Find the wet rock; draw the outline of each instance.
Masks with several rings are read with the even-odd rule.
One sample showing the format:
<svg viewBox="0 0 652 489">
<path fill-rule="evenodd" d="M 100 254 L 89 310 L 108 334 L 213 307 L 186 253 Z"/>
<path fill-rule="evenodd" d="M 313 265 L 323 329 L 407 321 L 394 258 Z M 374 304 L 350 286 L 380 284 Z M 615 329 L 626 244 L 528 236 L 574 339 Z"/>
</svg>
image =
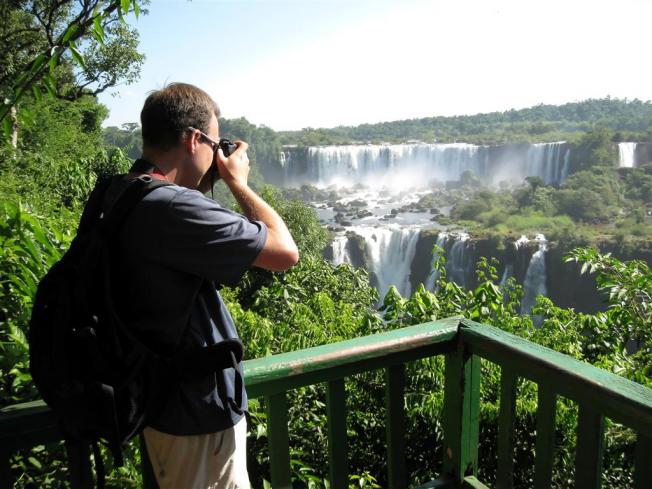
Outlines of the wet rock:
<svg viewBox="0 0 652 489">
<path fill-rule="evenodd" d="M 329 231 L 337 233 L 346 231 L 344 227 L 337 226 L 333 226 L 331 225 L 326 228 L 329 230 Z"/>
</svg>

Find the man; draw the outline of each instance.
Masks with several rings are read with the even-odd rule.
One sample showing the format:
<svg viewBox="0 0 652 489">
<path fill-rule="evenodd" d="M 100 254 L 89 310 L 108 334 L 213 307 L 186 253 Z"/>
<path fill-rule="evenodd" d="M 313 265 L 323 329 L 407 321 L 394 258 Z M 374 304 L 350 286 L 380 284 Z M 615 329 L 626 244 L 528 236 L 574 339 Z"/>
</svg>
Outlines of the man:
<svg viewBox="0 0 652 489">
<path fill-rule="evenodd" d="M 117 272 L 121 289 L 115 291 L 118 312 L 154 350 L 165 353 L 209 345 L 237 337 L 236 329 L 217 289 L 222 285 L 235 285 L 250 266 L 281 272 L 297 263 L 298 251 L 283 219 L 247 185 L 249 166 L 246 142 L 236 141 L 237 149 L 227 158 L 219 148 L 218 106 L 205 92 L 191 85 L 176 83 L 148 95 L 141 113 L 144 161 L 151 166 L 153 178 L 165 179 L 174 184 L 154 189 L 133 210 L 125 222 L 119 238 L 120 258 Z M 234 368 L 226 368 L 206 377 L 169 381 L 169 389 L 160 407 L 161 413 L 144 432 L 148 453 L 160 488 L 249 488 L 246 466 L 246 422 L 240 408 L 246 409 L 246 393 L 242 395 L 241 379 Z M 242 208 L 244 216 L 225 209 L 203 195 L 210 187 L 213 166 Z M 121 188 L 114 184 L 104 202 L 108 210 Z"/>
</svg>

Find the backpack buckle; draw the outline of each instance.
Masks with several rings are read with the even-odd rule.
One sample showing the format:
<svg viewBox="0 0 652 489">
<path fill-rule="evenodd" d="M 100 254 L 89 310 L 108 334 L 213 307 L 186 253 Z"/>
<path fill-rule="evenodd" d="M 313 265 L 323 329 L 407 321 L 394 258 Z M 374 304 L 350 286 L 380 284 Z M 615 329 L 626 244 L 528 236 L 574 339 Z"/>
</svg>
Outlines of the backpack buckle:
<svg viewBox="0 0 652 489">
<path fill-rule="evenodd" d="M 150 175 L 145 174 L 147 175 L 141 175 L 135 178 L 146 184 L 152 183 L 153 179 Z"/>
</svg>

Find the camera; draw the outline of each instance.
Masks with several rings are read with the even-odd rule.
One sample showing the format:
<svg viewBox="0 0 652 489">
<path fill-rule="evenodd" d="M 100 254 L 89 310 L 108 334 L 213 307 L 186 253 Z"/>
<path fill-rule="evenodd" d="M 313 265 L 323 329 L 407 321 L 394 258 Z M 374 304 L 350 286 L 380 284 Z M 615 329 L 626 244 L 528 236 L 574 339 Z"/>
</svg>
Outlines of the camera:
<svg viewBox="0 0 652 489">
<path fill-rule="evenodd" d="M 237 145 L 228 139 L 226 138 L 221 138 L 219 141 L 218 145 L 222 150 L 225 157 L 229 157 L 237 148 Z"/>
</svg>

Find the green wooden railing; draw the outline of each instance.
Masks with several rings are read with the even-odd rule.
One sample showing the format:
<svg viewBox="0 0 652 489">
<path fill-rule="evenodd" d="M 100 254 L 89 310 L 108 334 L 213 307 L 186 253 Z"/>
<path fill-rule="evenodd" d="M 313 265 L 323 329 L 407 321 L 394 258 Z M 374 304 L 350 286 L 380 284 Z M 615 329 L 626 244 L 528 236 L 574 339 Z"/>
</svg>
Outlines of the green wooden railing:
<svg viewBox="0 0 652 489">
<path fill-rule="evenodd" d="M 244 362 L 248 394 L 251 398 L 264 397 L 267 408 L 268 433 L 272 486 L 276 489 L 291 488 L 287 390 L 326 382 L 328 425 L 330 483 L 334 489 L 348 488 L 345 377 L 366 371 L 384 369 L 386 398 L 387 480 L 389 489 L 405 488 L 408 484 L 404 455 L 404 427 L 403 401 L 405 378 L 404 363 L 441 354 L 445 355 L 445 376 L 443 417 L 444 445 L 441 477 L 422 486 L 430 488 L 485 487 L 477 478 L 480 396 L 480 357 L 502 366 L 498 442 L 498 464 L 496 488 L 510 488 L 513 484 L 514 425 L 517 379 L 523 377 L 538 384 L 535 454 L 535 488 L 550 488 L 553 469 L 556 404 L 558 396 L 568 397 L 579 404 L 577 435 L 575 487 L 585 489 L 600 488 L 605 416 L 636 431 L 635 489 L 652 489 L 652 390 L 623 378 L 492 327 L 457 318 L 451 318 L 365 337 Z M 9 457 L 15 449 L 61 440 L 53 415 L 43 403 L 35 402 L 3 408 L 0 412 L 0 487 L 10 487 Z M 92 482 L 89 464 L 82 472 L 70 474 L 74 487 L 88 487 Z M 68 457 L 89 461 L 88 447 L 67 445 Z"/>
</svg>

